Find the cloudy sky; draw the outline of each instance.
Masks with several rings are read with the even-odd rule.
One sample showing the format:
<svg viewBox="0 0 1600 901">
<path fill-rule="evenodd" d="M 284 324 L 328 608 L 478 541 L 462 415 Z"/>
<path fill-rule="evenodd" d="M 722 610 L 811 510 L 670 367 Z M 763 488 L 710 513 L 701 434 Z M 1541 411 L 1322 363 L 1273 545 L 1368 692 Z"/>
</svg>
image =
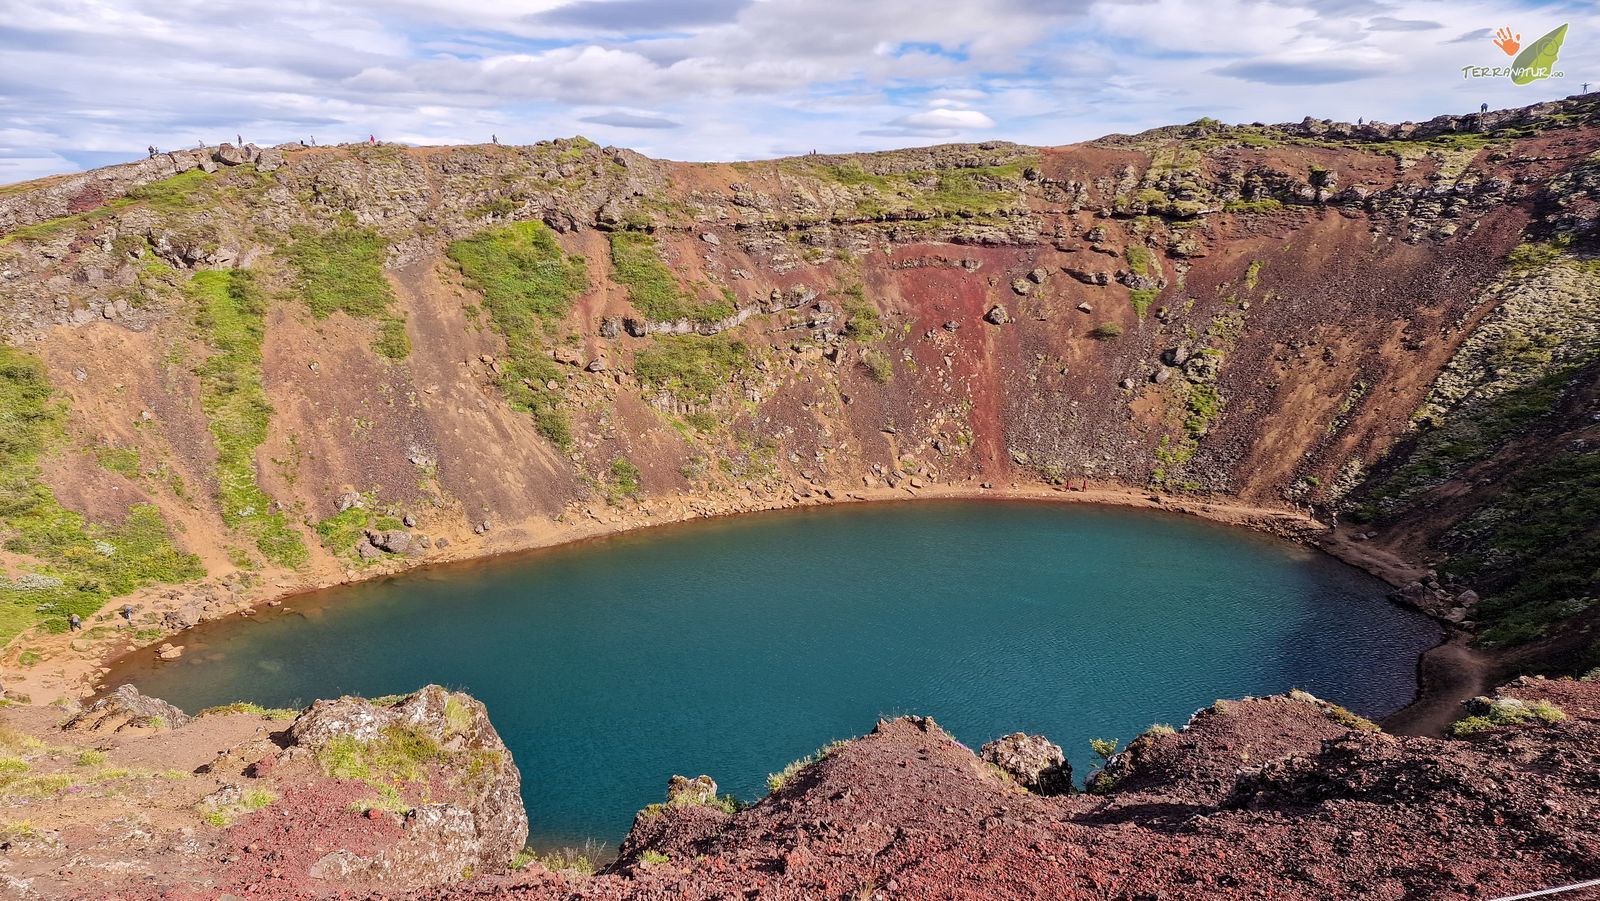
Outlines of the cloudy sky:
<svg viewBox="0 0 1600 901">
<path fill-rule="evenodd" d="M 164 148 L 245 138 L 263 144 L 314 137 L 322 143 L 378 138 L 416 143 L 521 142 L 576 134 L 674 159 L 726 160 L 989 139 L 1055 144 L 1212 116 L 1230 122 L 1369 117 L 1391 122 L 1577 94 L 1584 79 L 1600 82 L 1600 3 L 1460 0 L 477 0 L 0 0 L 0 183 L 127 160 L 152 143 Z M 1461 66 L 1508 64 L 1490 38 L 1503 25 L 1530 42 L 1564 22 L 1571 25 L 1558 67 L 1567 76 L 1518 87 L 1506 79 L 1464 79 Z"/>
</svg>

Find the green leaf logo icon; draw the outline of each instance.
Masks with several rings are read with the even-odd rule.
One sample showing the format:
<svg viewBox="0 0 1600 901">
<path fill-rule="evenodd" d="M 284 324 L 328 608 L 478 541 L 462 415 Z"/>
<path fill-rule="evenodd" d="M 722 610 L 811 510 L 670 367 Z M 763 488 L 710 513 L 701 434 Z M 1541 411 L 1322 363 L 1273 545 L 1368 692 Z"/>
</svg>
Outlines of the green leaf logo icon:
<svg viewBox="0 0 1600 901">
<path fill-rule="evenodd" d="M 1548 77 L 1552 71 L 1569 25 L 1563 24 L 1527 46 L 1514 60 L 1512 66 L 1513 71 L 1512 82 L 1518 85 L 1525 85 L 1539 79 Z"/>
</svg>

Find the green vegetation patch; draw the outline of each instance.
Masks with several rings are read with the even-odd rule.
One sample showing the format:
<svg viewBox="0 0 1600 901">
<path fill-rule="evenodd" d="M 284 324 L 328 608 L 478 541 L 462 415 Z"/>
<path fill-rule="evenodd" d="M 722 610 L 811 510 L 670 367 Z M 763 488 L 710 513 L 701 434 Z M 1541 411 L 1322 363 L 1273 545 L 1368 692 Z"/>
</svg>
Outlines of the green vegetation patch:
<svg viewBox="0 0 1600 901">
<path fill-rule="evenodd" d="M 196 370 L 201 382 L 201 400 L 217 450 L 217 501 L 225 524 L 249 536 L 265 559 L 278 566 L 297 567 L 305 563 L 309 555 L 299 535 L 257 483 L 256 450 L 266 437 L 272 413 L 262 382 L 262 342 L 264 337 L 266 299 L 247 270 L 197 272 L 190 284 L 190 295 L 195 307 L 195 324 L 200 336 L 213 352 Z"/>
<path fill-rule="evenodd" d="M 364 506 L 352 506 L 317 522 L 314 527 L 326 549 L 337 556 L 353 556 L 357 545 L 368 528 L 385 531 L 404 528 L 403 521 L 393 515 L 372 509 L 374 498 L 370 493 L 364 496 Z M 378 561 L 357 561 L 366 566 Z"/>
<path fill-rule="evenodd" d="M 1149 277 L 1155 262 L 1154 257 L 1147 248 L 1139 245 L 1130 245 L 1125 248 L 1124 254 L 1130 271 L 1136 275 Z"/>
<path fill-rule="evenodd" d="M 141 456 L 137 448 L 123 447 L 97 446 L 94 450 L 96 461 L 103 468 L 130 478 L 138 478 L 140 474 Z"/>
<path fill-rule="evenodd" d="M 649 321 L 670 322 L 687 319 L 698 322 L 716 322 L 732 316 L 737 310 L 732 294 L 724 291 L 714 299 L 706 300 L 701 297 L 702 292 L 710 291 L 709 286 L 684 287 L 669 267 L 660 259 L 656 238 L 646 233 L 634 231 L 612 232 L 610 243 L 613 269 L 616 280 L 627 287 L 631 302 Z"/>
<path fill-rule="evenodd" d="M 1485 731 L 1538 723 L 1552 724 L 1564 721 L 1567 715 L 1557 706 L 1547 701 L 1539 700 L 1528 702 L 1513 698 L 1502 698 L 1488 702 L 1486 712 L 1454 722 L 1446 730 L 1451 737 L 1461 738 Z"/>
<path fill-rule="evenodd" d="M 150 208 L 165 215 L 194 210 L 204 205 L 213 194 L 216 182 L 211 174 L 197 168 L 170 177 L 134 188 L 126 196 L 127 200 L 146 204 Z"/>
<path fill-rule="evenodd" d="M 834 741 L 820 749 L 816 752 L 789 763 L 779 772 L 770 774 L 767 778 L 768 792 L 776 792 L 785 786 L 799 773 L 806 768 L 824 759 L 845 746 L 848 742 L 842 741 Z"/>
<path fill-rule="evenodd" d="M 686 335 L 682 336 L 663 336 L 637 353 L 634 363 L 635 376 L 643 384 L 664 390 L 687 402 L 706 403 L 730 380 L 749 371 L 752 365 L 750 352 L 744 343 L 721 335 L 709 336 Z"/>
<path fill-rule="evenodd" d="M 433 739 L 417 728 L 403 725 L 388 726 L 372 742 L 364 742 L 350 735 L 336 736 L 316 751 L 316 759 L 325 774 L 335 778 L 385 783 L 412 782 L 423 778 L 426 765 L 447 755 Z"/>
<path fill-rule="evenodd" d="M 563 377 L 541 342 L 588 284 L 587 266 L 582 256 L 564 254 L 550 229 L 539 222 L 525 222 L 485 231 L 476 236 L 452 243 L 446 251 L 475 289 L 483 295 L 493 328 L 505 339 L 509 358 L 503 362 L 496 381 L 513 407 L 531 414 L 540 433 L 559 447 L 570 448 L 573 439 L 560 392 L 546 387 L 548 383 Z"/>
<path fill-rule="evenodd" d="M 30 571 L 0 572 L 0 645 L 34 624 L 56 632 L 65 631 L 70 614 L 88 617 L 114 598 L 150 584 L 183 582 L 203 577 L 204 571 L 197 557 L 176 550 L 157 507 L 141 504 L 133 506 L 121 524 L 89 523 L 79 514 L 62 507 L 51 490 L 41 481 L 37 457 L 61 432 L 62 409 L 54 403 L 43 363 L 18 349 L 0 346 L 0 546 L 10 553 L 29 556 L 40 562 Z"/>
<path fill-rule="evenodd" d="M 1510 645 L 1543 637 L 1556 624 L 1600 602 L 1600 451 L 1564 454 L 1519 473 L 1493 503 L 1481 508 L 1445 537 L 1448 543 L 1466 547 L 1453 555 L 1443 570 L 1473 584 L 1489 587 L 1482 602 L 1473 609 L 1474 618 L 1488 626 L 1478 637 L 1480 643 L 1492 646 Z"/>
<path fill-rule="evenodd" d="M 1363 518 L 1373 518 L 1394 507 L 1428 485 L 1443 479 L 1464 466 L 1487 457 L 1497 447 L 1515 435 L 1522 433 L 1534 422 L 1554 410 L 1578 366 L 1564 366 L 1551 371 L 1532 383 L 1514 388 L 1453 414 L 1442 424 L 1420 433 L 1405 463 L 1379 479 L 1366 494 L 1367 504 L 1357 512 Z M 1508 359 L 1519 358 L 1532 347 L 1503 344 L 1500 353 Z"/>
<path fill-rule="evenodd" d="M 864 286 L 855 283 L 842 290 L 843 300 L 841 305 L 848 318 L 844 333 L 849 339 L 862 343 L 872 343 L 882 339 L 887 334 L 879 310 L 866 298 Z"/>
<path fill-rule="evenodd" d="M 635 464 L 623 457 L 615 458 L 598 483 L 598 487 L 606 496 L 608 503 L 612 505 L 619 505 L 626 499 L 637 499 L 642 496 L 642 473 Z"/>
<path fill-rule="evenodd" d="M 1038 157 L 1029 156 L 1001 165 L 888 173 L 871 173 L 855 162 L 820 165 L 795 164 L 801 172 L 848 187 L 861 189 L 856 205 L 856 214 L 868 218 L 882 218 L 897 214 L 914 213 L 937 219 L 986 217 L 1014 208 L 1022 203 L 1022 174 L 1027 167 L 1038 164 Z"/>
<path fill-rule="evenodd" d="M 394 294 L 383 272 L 388 243 L 376 230 L 339 226 L 320 232 L 305 228 L 296 229 L 285 253 L 293 271 L 296 293 L 316 318 L 322 319 L 339 310 L 354 317 L 377 320 L 380 334 L 374 343 L 374 350 L 389 359 L 405 359 L 410 350 L 403 319 L 393 311 Z"/>
<path fill-rule="evenodd" d="M 874 381 L 880 384 L 889 384 L 894 378 L 894 367 L 892 359 L 884 352 L 875 348 L 871 348 L 863 351 L 861 359 L 862 363 L 867 369 Z"/>
<path fill-rule="evenodd" d="M 287 708 L 267 708 L 252 702 L 234 702 L 234 703 L 207 708 L 196 714 L 197 717 L 244 714 L 261 716 L 274 721 L 292 720 L 298 717 L 301 711 L 297 709 Z"/>
</svg>

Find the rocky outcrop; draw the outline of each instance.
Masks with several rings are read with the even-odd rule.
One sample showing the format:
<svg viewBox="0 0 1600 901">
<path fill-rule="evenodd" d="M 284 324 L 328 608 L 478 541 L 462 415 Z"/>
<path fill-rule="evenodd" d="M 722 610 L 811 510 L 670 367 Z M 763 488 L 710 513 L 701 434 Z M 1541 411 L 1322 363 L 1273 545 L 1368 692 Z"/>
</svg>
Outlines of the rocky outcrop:
<svg viewBox="0 0 1600 901">
<path fill-rule="evenodd" d="M 320 700 L 287 727 L 253 713 L 218 710 L 161 733 L 88 734 L 58 730 L 47 708 L 8 708 L 7 725 L 50 742 L 20 753 L 39 774 L 75 765 L 55 748 L 94 741 L 115 765 L 169 766 L 204 756 L 191 780 L 140 780 L 93 800 L 91 821 L 65 828 L 39 826 L 7 837 L 6 875 L 25 897 L 234 895 L 297 898 L 356 891 L 384 898 L 711 899 L 748 894 L 771 898 L 852 897 L 861 886 L 905 898 L 1066 899 L 1161 896 L 1184 900 L 1232 897 L 1243 884 L 1263 897 L 1302 901 L 1380 896 L 1468 899 L 1578 882 L 1600 862 L 1591 762 L 1600 751 L 1600 683 L 1524 678 L 1498 689 L 1480 708 L 1540 712 L 1464 727 L 1453 740 L 1388 736 L 1305 693 L 1217 702 L 1179 729 L 1151 729 L 1115 758 L 1089 794 L 1051 795 L 1018 790 L 1017 781 L 1061 767 L 1059 749 L 1040 736 L 1009 734 L 974 754 L 926 717 L 881 721 L 870 735 L 830 748 L 770 796 L 740 808 L 720 800 L 710 777 L 673 777 L 664 802 L 641 811 L 617 861 L 597 876 L 549 872 L 537 863 L 510 873 L 497 856 L 527 836 L 520 810 L 488 836 L 474 785 L 452 779 L 448 758 L 426 775 L 429 799 L 395 811 L 358 802 L 371 785 L 322 769 L 319 753 L 337 746 L 343 760 L 399 729 L 446 752 L 500 757 L 505 751 L 475 701 L 433 686 L 399 700 Z M 37 824 L 65 823 L 84 798 L 63 790 L 30 800 L 29 817 Z M 135 810 L 150 823 L 132 834 L 117 829 Z"/>
<path fill-rule="evenodd" d="M 518 771 L 479 702 L 432 685 L 404 698 L 322 700 L 299 714 L 234 704 L 192 716 L 124 685 L 58 727 L 55 707 L 14 707 L 0 714 L 19 762 L 5 774 L 7 792 L 0 804 L 9 822 L 26 813 L 37 828 L 6 834 L 7 852 L 0 874 L 22 898 L 210 896 L 314 897 L 337 893 L 376 892 L 389 897 L 504 870 L 528 839 Z M 26 774 L 26 798 L 14 782 L 18 773 Z"/>
<path fill-rule="evenodd" d="M 68 720 L 61 726 L 66 731 L 97 733 L 118 732 L 130 729 L 173 729 L 185 726 L 191 718 L 177 707 L 162 700 L 141 695 L 133 685 L 124 684 Z"/>
<path fill-rule="evenodd" d="M 1061 748 L 1044 737 L 1017 732 L 984 744 L 979 753 L 980 758 L 1000 769 L 1029 791 L 1043 795 L 1068 794 L 1073 788 L 1071 765 L 1066 760 Z"/>
<path fill-rule="evenodd" d="M 377 746 L 398 733 L 429 748 L 435 777 L 452 786 L 459 796 L 452 803 L 419 805 L 405 815 L 405 840 L 368 857 L 341 851 L 325 863 L 323 871 L 356 883 L 420 885 L 458 876 L 465 871 L 498 869 L 523 848 L 529 827 L 520 796 L 520 775 L 481 703 L 465 694 L 430 686 L 388 705 L 351 697 L 316 702 L 297 719 L 287 732 L 292 745 L 283 753 L 292 758 L 308 753 L 314 757 L 339 742 L 360 747 Z"/>
</svg>

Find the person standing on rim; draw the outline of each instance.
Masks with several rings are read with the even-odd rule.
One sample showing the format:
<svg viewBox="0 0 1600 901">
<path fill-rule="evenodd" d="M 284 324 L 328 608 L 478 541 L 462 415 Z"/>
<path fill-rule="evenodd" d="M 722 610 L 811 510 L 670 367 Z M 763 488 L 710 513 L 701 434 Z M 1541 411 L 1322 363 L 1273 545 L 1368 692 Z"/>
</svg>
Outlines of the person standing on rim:
<svg viewBox="0 0 1600 901">
<path fill-rule="evenodd" d="M 81 617 L 78 614 L 74 613 L 69 615 L 69 631 L 79 631 L 82 627 Z"/>
</svg>

